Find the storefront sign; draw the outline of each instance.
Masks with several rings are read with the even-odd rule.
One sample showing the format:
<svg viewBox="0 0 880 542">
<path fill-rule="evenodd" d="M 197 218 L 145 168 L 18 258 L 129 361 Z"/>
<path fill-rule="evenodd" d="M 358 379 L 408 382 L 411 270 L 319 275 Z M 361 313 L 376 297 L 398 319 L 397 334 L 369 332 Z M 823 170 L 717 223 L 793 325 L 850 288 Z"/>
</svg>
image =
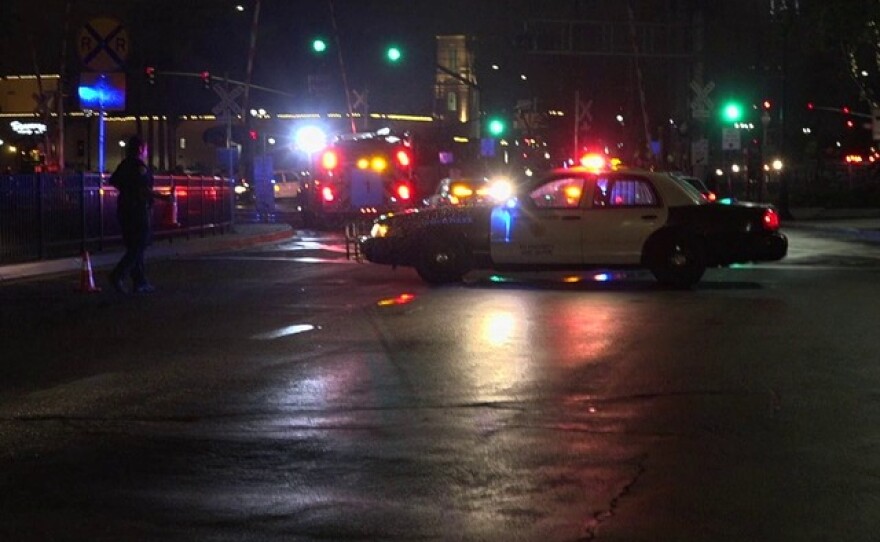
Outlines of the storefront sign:
<svg viewBox="0 0 880 542">
<path fill-rule="evenodd" d="M 47 129 L 46 125 L 42 123 L 24 123 L 17 121 L 13 121 L 9 124 L 14 132 L 20 135 L 40 135 L 46 133 Z"/>
</svg>

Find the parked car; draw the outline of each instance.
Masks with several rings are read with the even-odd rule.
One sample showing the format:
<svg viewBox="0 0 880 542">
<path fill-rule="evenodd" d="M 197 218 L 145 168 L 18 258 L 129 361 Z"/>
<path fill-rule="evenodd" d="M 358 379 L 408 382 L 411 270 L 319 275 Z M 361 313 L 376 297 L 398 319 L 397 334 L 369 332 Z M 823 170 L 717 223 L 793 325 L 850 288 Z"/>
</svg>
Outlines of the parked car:
<svg viewBox="0 0 880 542">
<path fill-rule="evenodd" d="M 375 221 L 370 234 L 359 242 L 364 257 L 373 263 L 413 267 L 426 282 L 439 284 L 459 281 L 471 269 L 528 270 L 640 267 L 649 269 L 660 283 L 687 288 L 700 280 L 706 268 L 747 262 L 779 260 L 787 254 L 787 237 L 779 231 L 780 219 L 772 205 L 751 203 L 711 204 L 692 188 L 685 188 L 680 181 L 664 173 L 618 169 L 598 170 L 581 167 L 555 170 L 525 186 L 504 204 L 493 206 L 446 207 L 412 210 L 406 213 L 388 214 Z"/>
<path fill-rule="evenodd" d="M 302 182 L 299 175 L 293 172 L 287 171 L 277 171 L 273 176 L 272 180 L 274 196 L 276 200 L 287 199 L 295 199 L 301 196 Z"/>
<path fill-rule="evenodd" d="M 672 173 L 671 176 L 683 182 L 697 190 L 708 202 L 715 202 L 717 199 L 717 195 L 709 189 L 703 181 L 696 177 L 680 174 Z"/>
</svg>

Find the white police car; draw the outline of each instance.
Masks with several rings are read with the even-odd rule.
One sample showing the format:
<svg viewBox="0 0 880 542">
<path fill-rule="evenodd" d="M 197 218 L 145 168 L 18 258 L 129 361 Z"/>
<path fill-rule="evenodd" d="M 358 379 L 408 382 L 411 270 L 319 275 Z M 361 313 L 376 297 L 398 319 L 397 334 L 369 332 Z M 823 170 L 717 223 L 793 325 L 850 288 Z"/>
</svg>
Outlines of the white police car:
<svg viewBox="0 0 880 542">
<path fill-rule="evenodd" d="M 363 255 L 371 262 L 396 266 L 413 266 L 426 282 L 437 284 L 459 281 L 471 269 L 520 270 L 546 270 L 645 267 L 662 283 L 683 288 L 698 283 L 707 267 L 782 259 L 787 253 L 787 239 L 779 230 L 779 217 L 772 205 L 750 203 L 716 204 L 707 202 L 698 191 L 664 173 L 604 167 L 579 167 L 555 170 L 522 188 L 515 198 L 495 207 L 451 207 L 415 210 L 382 216 L 375 221 L 370 235 L 360 241 Z"/>
</svg>

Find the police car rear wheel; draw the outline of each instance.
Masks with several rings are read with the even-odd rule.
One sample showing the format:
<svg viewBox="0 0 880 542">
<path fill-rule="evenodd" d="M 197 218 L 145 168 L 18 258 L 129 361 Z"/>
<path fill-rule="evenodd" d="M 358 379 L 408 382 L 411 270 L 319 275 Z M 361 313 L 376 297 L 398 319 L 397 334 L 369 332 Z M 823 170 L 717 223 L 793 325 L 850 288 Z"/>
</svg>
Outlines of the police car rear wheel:
<svg viewBox="0 0 880 542">
<path fill-rule="evenodd" d="M 688 288 L 700 281 L 706 268 L 704 251 L 698 240 L 689 238 L 677 239 L 671 237 L 658 242 L 653 248 L 649 261 L 650 270 L 657 280 L 663 285 L 678 288 Z"/>
</svg>

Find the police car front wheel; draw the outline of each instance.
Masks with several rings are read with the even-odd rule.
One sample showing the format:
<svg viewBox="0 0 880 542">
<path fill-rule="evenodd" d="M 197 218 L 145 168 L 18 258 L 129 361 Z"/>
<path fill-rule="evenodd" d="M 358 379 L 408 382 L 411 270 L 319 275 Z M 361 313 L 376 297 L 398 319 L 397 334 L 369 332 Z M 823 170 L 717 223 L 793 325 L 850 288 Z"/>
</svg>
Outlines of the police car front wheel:
<svg viewBox="0 0 880 542">
<path fill-rule="evenodd" d="M 463 244 L 453 239 L 441 237 L 426 241 L 421 249 L 416 267 L 416 271 L 422 279 L 431 284 L 439 285 L 462 281 L 462 277 L 469 271 L 468 256 Z"/>
</svg>

